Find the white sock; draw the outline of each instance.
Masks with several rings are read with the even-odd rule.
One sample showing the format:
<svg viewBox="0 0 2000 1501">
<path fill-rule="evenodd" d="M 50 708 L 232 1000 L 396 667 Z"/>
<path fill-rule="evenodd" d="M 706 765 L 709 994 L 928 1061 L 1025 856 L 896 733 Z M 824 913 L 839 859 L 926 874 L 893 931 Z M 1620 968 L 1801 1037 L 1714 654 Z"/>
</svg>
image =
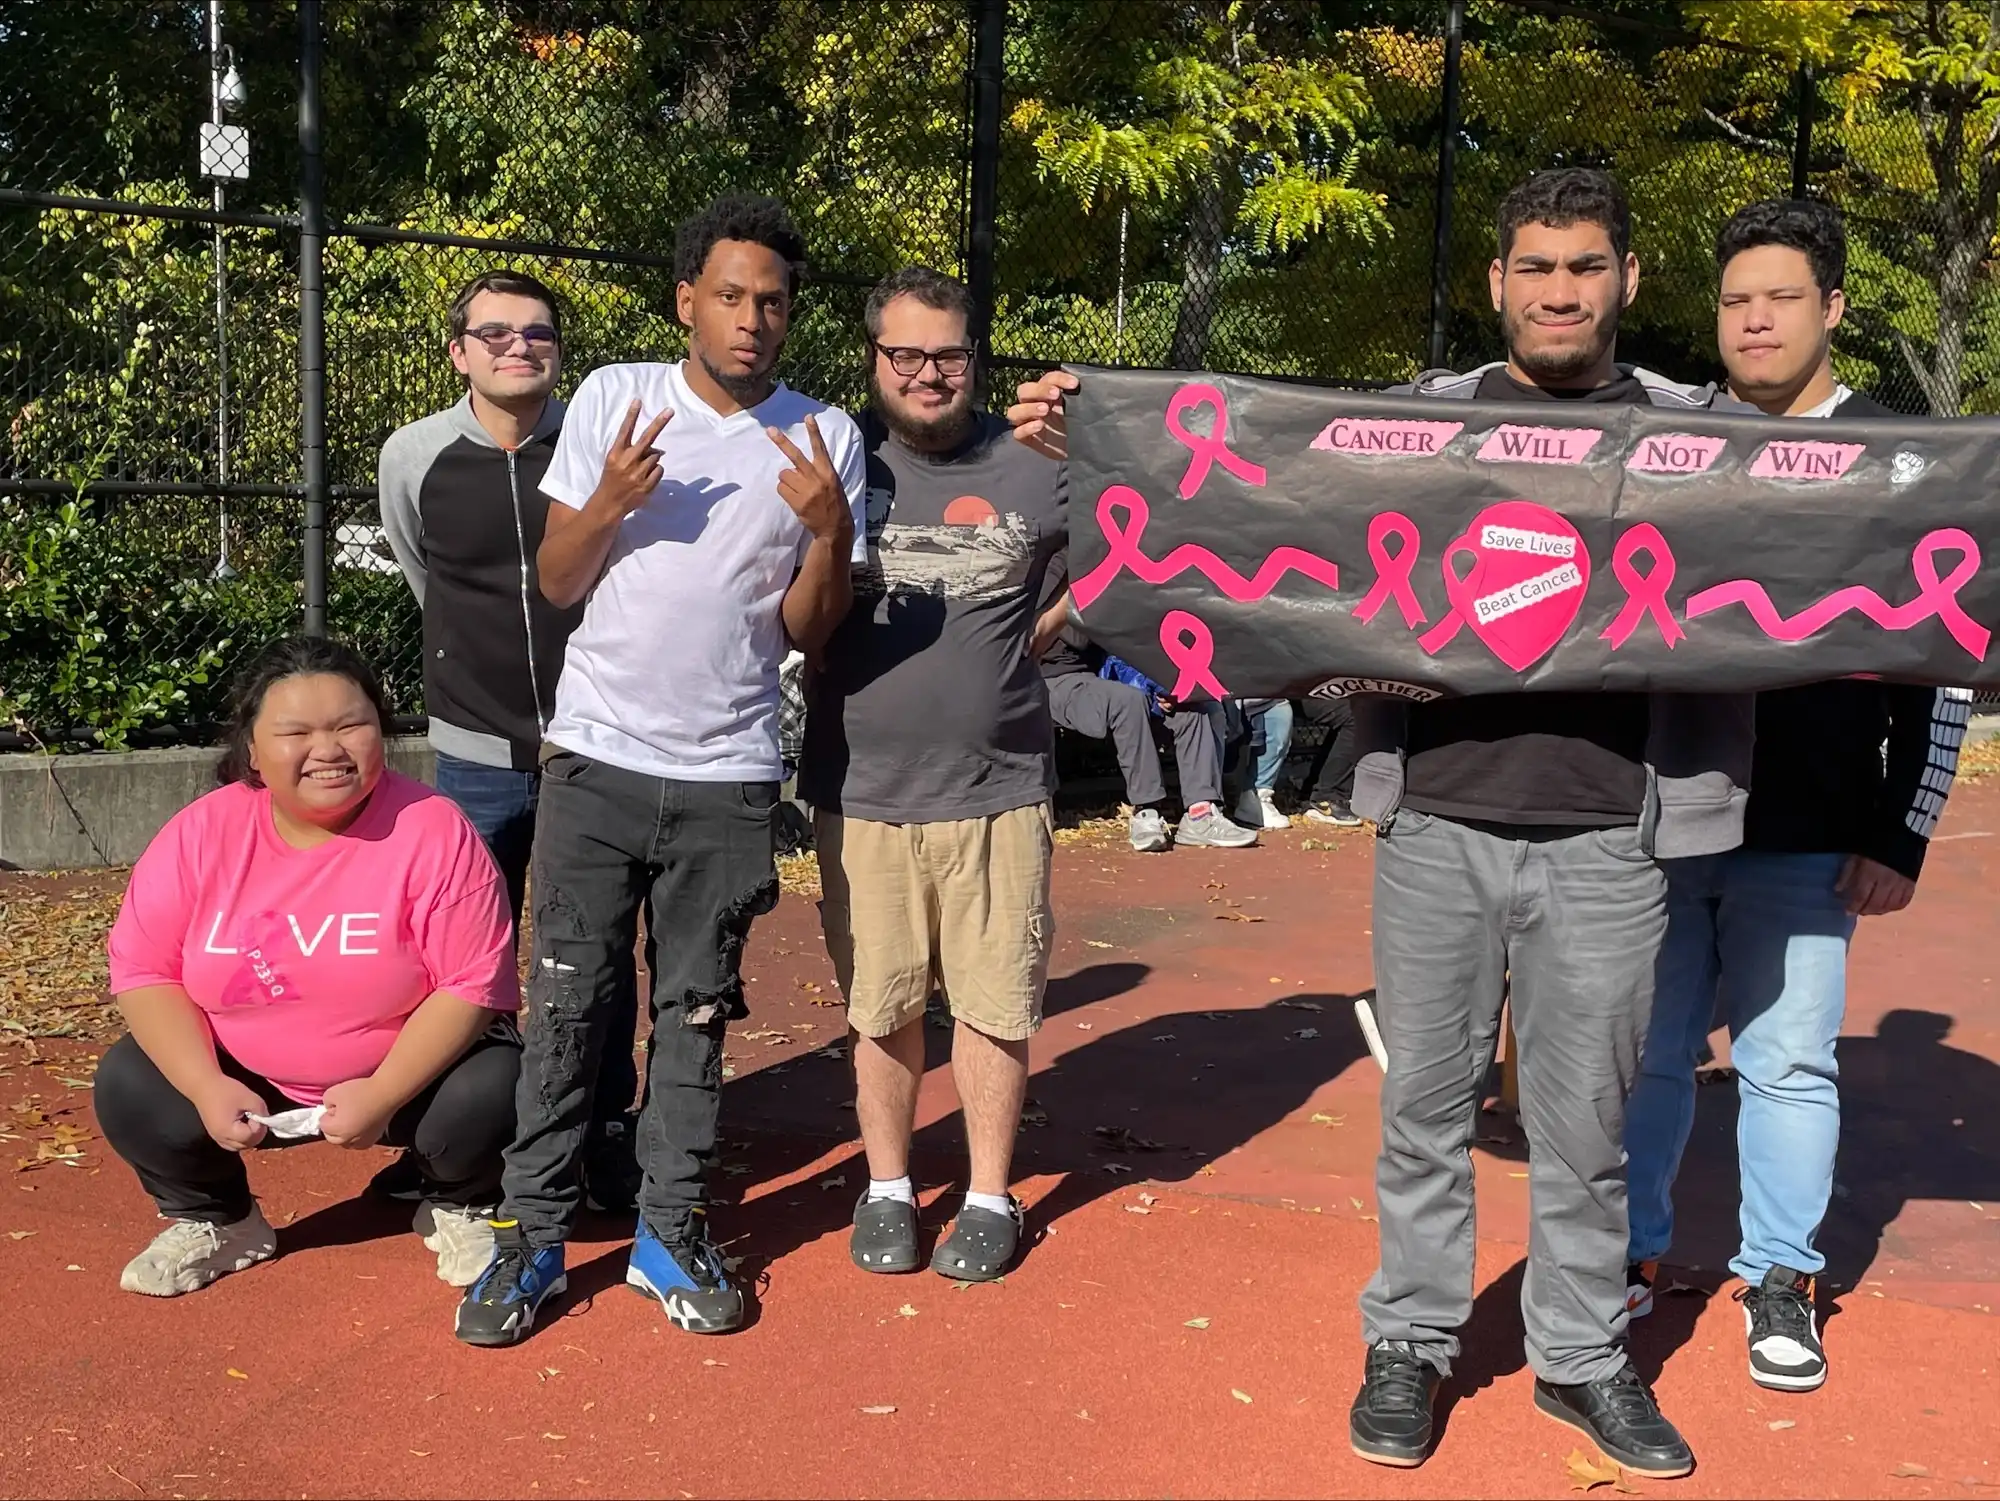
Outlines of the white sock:
<svg viewBox="0 0 2000 1501">
<path fill-rule="evenodd" d="M 1002 1215 L 1011 1215 L 1012 1211 L 1011 1200 L 1008 1194 L 987 1194 L 968 1191 L 964 1196 L 964 1208 L 978 1208 Z"/>
<path fill-rule="evenodd" d="M 906 1174 L 898 1178 L 889 1180 L 870 1179 L 866 1201 L 893 1200 L 914 1206 L 916 1200 L 910 1175 Z"/>
</svg>

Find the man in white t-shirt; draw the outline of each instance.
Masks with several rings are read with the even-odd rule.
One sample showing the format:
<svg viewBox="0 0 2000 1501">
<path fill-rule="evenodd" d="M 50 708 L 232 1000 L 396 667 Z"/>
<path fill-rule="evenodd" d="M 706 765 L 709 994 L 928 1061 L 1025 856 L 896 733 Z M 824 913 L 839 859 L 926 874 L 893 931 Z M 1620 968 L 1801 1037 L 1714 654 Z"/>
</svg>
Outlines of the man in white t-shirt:
<svg viewBox="0 0 2000 1501">
<path fill-rule="evenodd" d="M 494 1259 L 460 1304 L 455 1330 L 468 1344 L 510 1345 L 527 1336 L 542 1301 L 565 1288 L 563 1249 L 580 1199 L 578 1165 L 596 1069 L 610 1030 L 619 957 L 631 955 L 643 906 L 653 1022 L 637 1145 L 644 1178 L 627 1282 L 659 1300 L 676 1326 L 705 1334 L 738 1328 L 744 1305 L 705 1229 L 706 1174 L 715 1156 L 725 1024 L 745 1014 L 739 960 L 752 920 L 777 903 L 772 837 L 780 783 L 779 675 L 789 645 L 812 654 L 847 614 L 865 500 L 861 435 L 846 414 L 789 390 L 774 378 L 806 252 L 785 208 L 770 198 L 723 198 L 681 226 L 676 246 L 677 313 L 690 334 L 686 361 L 603 366 L 578 388 L 542 488 L 553 502 L 538 560 L 541 589 L 558 607 L 586 600 L 582 621 L 570 638 L 543 755 L 543 792 L 533 860 L 534 944 L 516 1140 L 507 1155 Z"/>
</svg>

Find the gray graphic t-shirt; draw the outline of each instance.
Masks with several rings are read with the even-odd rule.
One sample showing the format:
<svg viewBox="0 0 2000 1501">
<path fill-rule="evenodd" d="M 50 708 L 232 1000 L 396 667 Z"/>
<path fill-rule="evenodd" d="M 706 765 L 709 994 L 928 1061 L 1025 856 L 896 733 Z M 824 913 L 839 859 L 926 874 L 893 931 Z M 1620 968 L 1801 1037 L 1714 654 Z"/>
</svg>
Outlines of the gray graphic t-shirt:
<svg viewBox="0 0 2000 1501">
<path fill-rule="evenodd" d="M 912 823 L 983 817 L 1040 802 L 1053 791 L 1052 731 L 1042 678 L 1028 650 L 1047 563 L 1067 545 L 1064 469 L 1012 441 L 1005 421 L 983 413 L 971 438 L 951 455 L 919 456 L 888 435 L 872 410 L 861 422 L 867 455 L 867 563 L 854 565 L 855 608 L 827 645 L 822 671 L 809 673 L 799 796 L 816 807 L 878 822 Z"/>
</svg>

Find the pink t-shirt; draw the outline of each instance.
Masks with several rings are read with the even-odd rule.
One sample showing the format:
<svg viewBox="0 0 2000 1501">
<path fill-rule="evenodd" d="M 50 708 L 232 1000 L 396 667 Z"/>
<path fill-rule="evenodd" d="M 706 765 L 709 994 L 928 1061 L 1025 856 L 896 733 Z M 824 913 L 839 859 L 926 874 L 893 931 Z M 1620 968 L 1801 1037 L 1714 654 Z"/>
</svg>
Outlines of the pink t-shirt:
<svg viewBox="0 0 2000 1501">
<path fill-rule="evenodd" d="M 301 1104 L 318 1104 L 326 1087 L 372 1074 L 417 1006 L 436 990 L 500 1012 L 520 1007 L 515 945 L 499 874 L 472 825 L 453 802 L 411 779 L 386 769 L 362 814 L 340 835 L 310 850 L 293 849 L 276 832 L 268 790 L 239 783 L 219 788 L 181 810 L 156 836 L 136 865 L 108 943 L 113 994 L 150 986 L 180 984 L 205 1014 L 219 1047 Z"/>
</svg>

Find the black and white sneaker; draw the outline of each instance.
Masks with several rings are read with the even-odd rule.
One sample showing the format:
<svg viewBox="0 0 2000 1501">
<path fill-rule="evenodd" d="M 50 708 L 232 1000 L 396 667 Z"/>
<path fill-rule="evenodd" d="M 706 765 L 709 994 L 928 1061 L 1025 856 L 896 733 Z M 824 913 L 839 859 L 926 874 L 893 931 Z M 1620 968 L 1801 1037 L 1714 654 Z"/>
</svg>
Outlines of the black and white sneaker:
<svg viewBox="0 0 2000 1501">
<path fill-rule="evenodd" d="M 1823 1384 L 1827 1375 L 1827 1360 L 1818 1334 L 1815 1303 L 1816 1283 L 1812 1276 L 1786 1267 L 1773 1266 L 1757 1287 L 1746 1287 L 1734 1295 L 1745 1307 L 1750 1373 L 1755 1383 L 1770 1390 L 1810 1392 Z"/>
<path fill-rule="evenodd" d="M 1643 1261 L 1628 1263 L 1627 1278 L 1626 1311 L 1630 1320 L 1645 1317 L 1653 1311 L 1655 1296 L 1655 1284 L 1661 1264 L 1656 1258 Z"/>
</svg>

